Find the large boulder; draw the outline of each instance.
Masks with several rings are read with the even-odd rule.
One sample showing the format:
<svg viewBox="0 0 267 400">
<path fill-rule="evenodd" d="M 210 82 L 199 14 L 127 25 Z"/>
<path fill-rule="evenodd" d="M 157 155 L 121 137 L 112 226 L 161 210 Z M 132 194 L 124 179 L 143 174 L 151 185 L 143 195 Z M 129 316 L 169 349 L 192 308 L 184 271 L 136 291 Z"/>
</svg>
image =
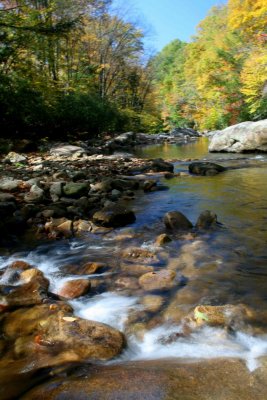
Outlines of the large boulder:
<svg viewBox="0 0 267 400">
<path fill-rule="evenodd" d="M 182 360 L 141 361 L 132 363 L 107 366 L 88 367 L 79 374 L 68 379 L 64 376 L 44 383 L 33 389 L 22 397 L 23 400 L 34 400 L 38 399 L 47 400 L 86 399 L 119 400 L 128 399 L 135 400 L 144 399 L 157 400 L 161 399 L 172 400 L 266 400 L 267 387 L 266 374 L 266 361 L 264 360 L 259 368 L 252 372 L 248 370 L 244 361 L 236 359 L 227 358 L 190 362 Z"/>
<path fill-rule="evenodd" d="M 194 162 L 189 165 L 189 172 L 192 174 L 204 176 L 212 176 L 216 175 L 221 172 L 223 172 L 227 169 L 226 168 L 220 165 L 214 163 L 208 162 Z"/>
<path fill-rule="evenodd" d="M 248 121 L 235 125 L 229 127 L 215 134 L 211 139 L 209 147 L 209 152 L 234 152 L 238 153 L 252 151 L 260 151 L 267 152 L 267 119 L 255 122 Z"/>
<path fill-rule="evenodd" d="M 72 145 L 64 144 L 62 144 L 51 148 L 50 153 L 52 156 L 61 157 L 80 157 L 84 155 L 86 155 L 86 151 L 81 147 Z"/>
</svg>

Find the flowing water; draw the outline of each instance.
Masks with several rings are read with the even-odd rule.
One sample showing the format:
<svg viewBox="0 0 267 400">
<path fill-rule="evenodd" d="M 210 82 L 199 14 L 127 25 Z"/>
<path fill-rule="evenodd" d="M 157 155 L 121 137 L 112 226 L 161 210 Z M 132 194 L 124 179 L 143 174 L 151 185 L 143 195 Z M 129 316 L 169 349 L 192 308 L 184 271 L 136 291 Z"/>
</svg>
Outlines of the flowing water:
<svg viewBox="0 0 267 400">
<path fill-rule="evenodd" d="M 267 245 L 267 156 L 259 154 L 236 155 L 230 154 L 207 154 L 207 141 L 202 139 L 185 145 L 158 145 L 140 149 L 137 153 L 144 158 L 187 159 L 203 159 L 216 162 L 232 169 L 213 177 L 183 175 L 161 182 L 169 189 L 141 195 L 132 204 L 138 220 L 132 226 L 103 235 L 90 235 L 86 238 L 49 243 L 36 248 L 0 257 L 1 269 L 14 260 L 22 259 L 38 266 L 51 281 L 50 291 L 56 292 L 66 280 L 77 279 L 77 275 L 67 274 L 62 271 L 65 265 L 79 265 L 89 261 L 104 262 L 107 266 L 104 271 L 90 276 L 94 289 L 92 293 L 71 302 L 76 314 L 82 317 L 104 322 L 125 332 L 128 343 L 127 349 L 116 362 L 128 360 L 175 358 L 187 358 L 237 357 L 246 359 L 249 368 L 254 370 L 261 355 L 267 354 Z M 252 309 L 255 314 L 255 324 L 240 324 L 235 332 L 230 334 L 225 329 L 206 326 L 187 335 L 182 332 L 181 319 L 189 314 L 198 305 L 222 305 L 226 304 L 244 304 Z M 216 213 L 221 224 L 215 230 L 178 236 L 170 243 L 161 248 L 154 246 L 156 236 L 164 231 L 162 219 L 165 213 L 173 210 L 182 211 L 194 224 L 202 211 L 210 210 Z M 120 253 L 131 245 L 153 253 L 157 255 L 151 262 L 155 270 L 168 269 L 176 272 L 175 286 L 169 290 L 146 292 L 140 288 L 134 268 L 138 265 L 145 268 L 147 260 L 124 260 Z M 189 161 L 175 161 L 175 171 L 187 173 Z M 3 274 L 2 281 L 7 278 Z"/>
</svg>

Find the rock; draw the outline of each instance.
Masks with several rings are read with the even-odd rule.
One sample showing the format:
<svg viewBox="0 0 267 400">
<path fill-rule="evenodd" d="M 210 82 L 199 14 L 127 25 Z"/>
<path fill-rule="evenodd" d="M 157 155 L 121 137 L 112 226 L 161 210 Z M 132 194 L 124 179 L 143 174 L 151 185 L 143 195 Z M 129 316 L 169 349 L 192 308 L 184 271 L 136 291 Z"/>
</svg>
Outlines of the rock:
<svg viewBox="0 0 267 400">
<path fill-rule="evenodd" d="M 90 232 L 92 229 L 92 223 L 90 221 L 84 220 L 73 221 L 73 228 L 74 232 Z"/>
<path fill-rule="evenodd" d="M 51 218 L 51 220 L 45 224 L 45 229 L 51 238 L 55 238 L 59 236 L 69 237 L 73 236 L 73 221 L 69 220 L 68 219 L 63 217 L 64 218 Z"/>
<path fill-rule="evenodd" d="M 188 128 L 175 128 L 169 133 L 174 136 L 179 136 L 183 138 L 194 137 L 199 137 L 201 136 L 199 132 L 195 131 L 194 129 Z"/>
<path fill-rule="evenodd" d="M 213 226 L 216 226 L 217 222 L 217 215 L 214 213 L 208 210 L 205 210 L 207 211 L 203 211 L 199 216 L 196 225 L 197 228 L 202 229 L 207 229 Z"/>
<path fill-rule="evenodd" d="M 24 197 L 24 201 L 28 203 L 37 203 L 41 202 L 44 198 L 44 191 L 36 185 L 32 185 L 30 190 Z"/>
<path fill-rule="evenodd" d="M 146 311 L 151 312 L 158 312 L 163 305 L 164 303 L 164 299 L 162 296 L 156 295 L 147 295 L 142 298 L 142 303 Z"/>
<path fill-rule="evenodd" d="M 122 227 L 131 223 L 135 222 L 136 218 L 133 212 L 133 211 L 130 210 L 122 206 L 118 205 L 114 205 L 114 206 L 105 207 L 101 210 L 94 213 L 93 218 L 93 222 L 97 225 L 103 226 L 106 227 Z"/>
<path fill-rule="evenodd" d="M 31 305 L 41 304 L 47 296 L 47 290 L 49 285 L 49 281 L 42 277 L 42 279 L 36 278 L 31 280 L 27 283 L 23 284 L 19 286 L 0 286 L 0 306 L 11 308 L 12 307 L 30 306 Z"/>
<path fill-rule="evenodd" d="M 8 202 L 16 202 L 16 200 L 15 196 L 11 195 L 13 194 L 5 193 L 0 193 L 0 203 L 5 202 L 3 203 Z"/>
<path fill-rule="evenodd" d="M 159 246 L 161 246 L 168 243 L 172 241 L 172 239 L 166 234 L 163 234 L 159 235 L 156 239 L 156 240 L 155 244 Z"/>
<path fill-rule="evenodd" d="M 242 304 L 236 305 L 227 305 L 217 306 L 203 305 L 197 306 L 194 310 L 194 319 L 198 326 L 206 325 L 227 327 L 234 328 L 238 328 L 243 324 L 245 319 L 250 318 L 253 314 L 251 310 L 246 306 Z"/>
<path fill-rule="evenodd" d="M 111 191 L 112 187 L 111 184 L 112 180 L 109 178 L 105 179 L 102 180 L 102 181 L 92 184 L 90 184 L 91 191 L 94 192 L 107 192 Z"/>
<path fill-rule="evenodd" d="M 58 292 L 58 295 L 65 298 L 69 299 L 73 299 L 77 298 L 86 294 L 90 291 L 91 286 L 91 282 L 87 279 L 75 279 L 77 280 L 73 280 L 65 282 Z"/>
<path fill-rule="evenodd" d="M 227 128 L 219 132 L 212 136 L 209 146 L 209 151 L 212 152 L 237 152 L 237 153 L 253 151 L 260 151 L 267 152 L 267 119 L 259 121 L 255 122 L 249 121 L 234 125 Z"/>
<path fill-rule="evenodd" d="M 50 187 L 50 194 L 53 201 L 58 201 L 59 199 L 63 194 L 63 188 L 64 182 L 53 182 Z"/>
<path fill-rule="evenodd" d="M 116 189 L 120 191 L 135 190 L 137 190 L 139 186 L 139 182 L 138 181 L 123 179 L 115 179 L 111 181 L 111 185 L 112 189 Z"/>
<path fill-rule="evenodd" d="M 57 146 L 50 149 L 50 154 L 54 156 L 61 157 L 71 157 L 75 156 L 77 157 L 81 157 L 84 155 L 86 155 L 86 152 L 82 147 L 64 144 Z"/>
<path fill-rule="evenodd" d="M 120 266 L 122 271 L 127 273 L 127 275 L 136 276 L 138 277 L 144 274 L 149 272 L 153 272 L 154 270 L 153 266 L 148 265 L 124 264 Z"/>
<path fill-rule="evenodd" d="M 143 187 L 144 192 L 148 192 L 152 191 L 156 188 L 157 184 L 157 181 L 155 180 L 145 180 L 142 185 L 142 189 Z"/>
<path fill-rule="evenodd" d="M 213 176 L 218 174 L 218 173 L 226 171 L 226 168 L 217 164 L 209 162 L 194 162 L 189 165 L 189 172 L 196 175 L 209 176 Z"/>
<path fill-rule="evenodd" d="M 144 249 L 139 247 L 131 247 L 127 248 L 121 252 L 121 257 L 125 260 L 133 262 L 137 262 L 145 264 L 156 264 L 160 261 L 159 260 L 156 254 L 148 249 Z"/>
<path fill-rule="evenodd" d="M 122 290 L 122 289 L 126 289 L 133 290 L 139 289 L 138 279 L 131 277 L 119 277 L 115 282 L 116 287 Z"/>
<path fill-rule="evenodd" d="M 20 400 L 34 400 L 38 399 L 47 400 L 84 399 L 119 400 L 129 399 L 134 400 L 144 399 L 149 400 L 242 400 L 266 400 L 267 385 L 266 380 L 266 365 L 264 361 L 256 371 L 249 371 L 244 360 L 230 358 L 212 359 L 190 362 L 181 360 L 137 361 L 130 363 L 122 363 L 118 365 L 90 367 L 85 368 L 71 378 L 63 376 L 41 384 L 24 395 Z"/>
<path fill-rule="evenodd" d="M 1 178 L 0 181 L 0 190 L 3 191 L 17 191 L 22 185 L 23 187 L 24 182 L 21 180 L 19 180 L 11 178 Z"/>
<path fill-rule="evenodd" d="M 154 159 L 152 162 L 152 170 L 156 172 L 172 172 L 174 171 L 174 167 L 173 164 L 170 163 L 163 160 L 164 159 L 158 158 L 160 159 Z"/>
<path fill-rule="evenodd" d="M 69 182 L 71 183 L 67 183 L 63 188 L 63 191 L 66 197 L 79 198 L 87 194 L 88 194 L 88 184 L 84 183 L 79 183 Z"/>
<path fill-rule="evenodd" d="M 31 269 L 26 269 L 21 272 L 19 277 L 22 282 L 24 283 L 28 283 L 34 281 L 38 281 L 38 282 L 42 287 L 47 288 L 48 288 L 49 284 L 49 282 L 47 278 L 45 278 L 45 277 L 42 271 L 41 271 L 36 268 L 29 268 Z"/>
<path fill-rule="evenodd" d="M 18 163 L 25 164 L 27 161 L 27 157 L 24 156 L 15 152 L 9 152 L 6 157 L 5 157 L 3 161 L 6 162 L 14 163 Z"/>
<path fill-rule="evenodd" d="M 154 272 L 150 272 L 143 275 L 139 278 L 139 283 L 141 287 L 145 290 L 149 291 L 154 290 L 161 290 L 168 289 L 172 288 L 175 284 L 176 273 L 174 271 L 166 270 L 159 270 L 161 271 Z"/>
<path fill-rule="evenodd" d="M 103 263 L 95 262 L 89 262 L 82 265 L 68 265 L 61 267 L 65 274 L 66 273 L 77 275 L 89 275 L 97 273 L 101 273 L 104 268 L 106 269 L 107 265 Z"/>
<path fill-rule="evenodd" d="M 27 262 L 20 260 L 18 260 L 13 262 L 7 267 L 10 269 L 12 269 L 25 270 L 34 268 L 35 267 Z"/>
<path fill-rule="evenodd" d="M 166 228 L 172 231 L 183 230 L 187 230 L 192 228 L 193 226 L 192 224 L 181 212 L 177 211 L 170 211 L 165 214 L 163 219 L 164 225 L 165 223 Z"/>
</svg>

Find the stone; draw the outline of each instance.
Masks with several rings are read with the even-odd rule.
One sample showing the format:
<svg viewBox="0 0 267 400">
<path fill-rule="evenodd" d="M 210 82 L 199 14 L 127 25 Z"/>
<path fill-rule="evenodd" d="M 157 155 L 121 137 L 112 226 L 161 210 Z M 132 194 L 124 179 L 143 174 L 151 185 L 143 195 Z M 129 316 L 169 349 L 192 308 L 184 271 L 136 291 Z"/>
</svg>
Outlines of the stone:
<svg viewBox="0 0 267 400">
<path fill-rule="evenodd" d="M 170 211 L 165 214 L 163 219 L 164 225 L 165 223 L 166 228 L 172 231 L 183 230 L 187 230 L 192 228 L 193 226 L 192 224 L 181 212 L 177 211 Z"/>
<path fill-rule="evenodd" d="M 199 215 L 196 225 L 196 227 L 199 229 L 207 229 L 213 226 L 216 226 L 217 222 L 217 215 L 214 213 L 208 210 L 204 211 Z"/>
<path fill-rule="evenodd" d="M 164 303 L 164 299 L 162 296 L 156 295 L 147 295 L 142 298 L 142 304 L 147 312 L 157 312 L 160 310 Z"/>
<path fill-rule="evenodd" d="M 96 273 L 100 273 L 105 269 L 107 268 L 107 265 L 103 263 L 97 262 L 88 262 L 82 265 L 67 265 L 62 267 L 62 270 L 66 273 L 77 275 L 91 275 Z"/>
<path fill-rule="evenodd" d="M 31 305 L 41 304 L 47 297 L 47 292 L 49 284 L 48 280 L 44 278 L 40 279 L 39 278 L 35 278 L 24 284 L 17 286 L 0 286 L 0 306 L 11 308 L 12 307 L 30 306 Z"/>
<path fill-rule="evenodd" d="M 50 195 L 53 201 L 58 201 L 59 199 L 63 194 L 63 188 L 64 182 L 53 182 L 50 187 Z"/>
<path fill-rule="evenodd" d="M 37 203 L 41 202 L 44 198 L 44 190 L 40 188 L 36 185 L 32 185 L 30 190 L 24 197 L 24 201 L 28 203 Z"/>
<path fill-rule="evenodd" d="M 14 163 L 18 163 L 25 164 L 27 161 L 27 157 L 26 157 L 21 154 L 19 154 L 15 152 L 9 152 L 6 157 L 5 157 L 3 161 L 5 162 L 9 162 L 13 164 Z"/>
<path fill-rule="evenodd" d="M 226 171 L 226 168 L 220 165 L 214 163 L 208 162 L 194 162 L 189 165 L 189 172 L 192 174 L 204 176 L 213 176 L 218 174 L 219 173 Z"/>
<path fill-rule="evenodd" d="M 60 296 L 69 299 L 73 299 L 77 298 L 86 294 L 90 291 L 91 286 L 91 282 L 87 279 L 75 279 L 77 280 L 73 280 L 65 282 L 61 288 L 59 289 L 58 294 Z"/>
<path fill-rule="evenodd" d="M 73 221 L 69 220 L 68 219 L 63 217 L 64 218 L 53 218 L 45 224 L 45 231 L 49 234 L 51 238 L 54 237 L 60 236 L 69 237 L 73 236 Z"/>
<path fill-rule="evenodd" d="M 165 244 L 169 243 L 173 240 L 166 234 L 163 234 L 159 235 L 156 239 L 155 244 L 159 246 L 161 246 Z"/>
<path fill-rule="evenodd" d="M 267 119 L 255 122 L 248 121 L 237 124 L 229 127 L 219 132 L 214 134 L 211 138 L 209 146 L 209 152 L 233 152 L 237 153 L 258 151 L 267 152 Z"/>
<path fill-rule="evenodd" d="M 63 191 L 66 197 L 79 198 L 87 194 L 88 194 L 88 184 L 86 183 L 81 183 L 69 182 L 63 187 Z"/>
<path fill-rule="evenodd" d="M 156 254 L 148 249 L 144 249 L 139 247 L 131 247 L 127 248 L 121 252 L 121 256 L 124 260 L 146 264 L 156 264 L 160 261 L 159 260 Z"/>
<path fill-rule="evenodd" d="M 23 270 L 32 269 L 33 267 L 33 265 L 32 265 L 27 262 L 20 260 L 19 260 L 12 262 L 8 267 L 8 268 L 13 269 Z"/>
<path fill-rule="evenodd" d="M 115 179 L 111 181 L 111 187 L 112 189 L 116 189 L 120 191 L 135 190 L 137 190 L 139 187 L 139 183 L 138 181 L 123 179 Z"/>
<path fill-rule="evenodd" d="M 138 279 L 131 277 L 119 277 L 115 282 L 116 287 L 122 290 L 122 289 L 126 289 L 133 290 L 139 289 Z"/>
<path fill-rule="evenodd" d="M 153 171 L 158 172 L 173 172 L 174 170 L 174 165 L 168 162 L 163 160 L 164 159 L 158 158 L 160 159 L 154 159 L 152 162 L 152 166 L 151 166 Z"/>
<path fill-rule="evenodd" d="M 92 184 L 90 184 L 90 190 L 93 192 L 107 192 L 111 191 L 112 187 L 111 184 L 112 180 L 109 178 L 105 179 L 102 180 L 102 181 Z"/>
<path fill-rule="evenodd" d="M 94 213 L 93 218 L 93 222 L 97 225 L 99 225 L 105 227 L 122 227 L 129 224 L 133 223 L 136 219 L 135 215 L 133 211 L 128 209 L 123 206 L 117 205 L 113 205 L 115 206 L 111 206 L 105 207 L 101 210 Z"/>
<path fill-rule="evenodd" d="M 23 185 L 25 183 L 21 180 L 10 178 L 1 178 L 0 181 L 0 190 L 5 192 L 6 191 L 15 191 L 19 190 Z"/>
<path fill-rule="evenodd" d="M 147 265 L 129 264 L 122 264 L 121 266 L 121 270 L 126 273 L 128 274 L 126 275 L 136 276 L 138 277 L 144 274 L 149 272 L 153 272 L 154 270 L 153 266 Z"/>
<path fill-rule="evenodd" d="M 253 316 L 253 312 L 246 306 L 242 304 L 235 305 L 227 304 L 228 305 L 217 306 L 203 305 L 197 306 L 194 310 L 194 319 L 198 326 L 206 325 L 215 326 L 219 326 L 231 328 L 235 328 L 239 329 L 245 319 L 251 318 Z"/>
<path fill-rule="evenodd" d="M 172 288 L 175 284 L 176 273 L 174 271 L 168 270 L 163 270 L 146 273 L 139 278 L 139 283 L 142 288 L 147 291 L 156 290 L 161 290 L 168 289 Z"/>
<path fill-rule="evenodd" d="M 8 202 L 16 202 L 16 199 L 14 195 L 7 193 L 0 193 L 0 203 L 5 202 L 3 203 Z"/>
<path fill-rule="evenodd" d="M 61 145 L 57 146 L 56 146 L 50 149 L 50 153 L 52 156 L 61 157 L 72 157 L 74 156 L 81 157 L 84 155 L 86 155 L 86 152 L 82 147 L 64 144 Z"/>
<path fill-rule="evenodd" d="M 161 399 L 172 400 L 266 400 L 267 387 L 266 378 L 266 362 L 262 362 L 258 369 L 252 372 L 248 369 L 244 360 L 229 358 L 211 359 L 189 362 L 185 360 L 160 360 L 138 361 L 107 366 L 88 366 L 72 377 L 61 376 L 46 382 L 34 388 L 24 395 L 21 400 L 55 400 L 80 399 L 123 400 L 127 399 L 136 400 L 157 400 Z"/>
</svg>

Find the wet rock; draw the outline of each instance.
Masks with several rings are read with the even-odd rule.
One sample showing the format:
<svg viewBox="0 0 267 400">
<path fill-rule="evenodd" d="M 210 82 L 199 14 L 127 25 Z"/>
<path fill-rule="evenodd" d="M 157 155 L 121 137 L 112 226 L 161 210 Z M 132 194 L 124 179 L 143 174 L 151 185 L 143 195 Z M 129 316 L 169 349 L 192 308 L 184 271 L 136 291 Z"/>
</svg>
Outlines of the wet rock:
<svg viewBox="0 0 267 400">
<path fill-rule="evenodd" d="M 101 210 L 94 213 L 93 218 L 93 222 L 97 225 L 103 226 L 106 227 L 120 227 L 133 223 L 136 219 L 134 212 L 122 206 L 118 205 L 114 205 L 114 206 L 105 207 Z"/>
<path fill-rule="evenodd" d="M 111 181 L 111 185 L 112 189 L 116 189 L 120 191 L 135 190 L 137 190 L 139 186 L 139 182 L 138 181 L 122 179 L 115 179 Z"/>
<path fill-rule="evenodd" d="M 43 189 L 39 188 L 37 185 L 33 185 L 30 190 L 24 197 L 24 201 L 28 203 L 38 203 L 42 201 L 44 197 L 44 193 Z"/>
<path fill-rule="evenodd" d="M 145 249 L 138 247 L 129 247 L 122 251 L 121 256 L 121 257 L 125 260 L 147 264 L 155 264 L 159 262 L 157 255 L 153 252 L 147 249 Z"/>
<path fill-rule="evenodd" d="M 154 190 L 157 186 L 157 181 L 155 180 L 145 180 L 142 185 L 142 187 L 145 193 L 146 192 L 150 192 Z"/>
<path fill-rule="evenodd" d="M 156 295 L 147 295 L 142 298 L 142 303 L 146 311 L 153 312 L 158 312 L 163 305 L 164 303 L 164 299 L 162 296 Z"/>
<path fill-rule="evenodd" d="M 0 305 L 7 308 L 15 307 L 28 306 L 33 305 L 40 304 L 46 299 L 47 295 L 47 290 L 49 285 L 49 281 L 44 278 L 40 279 L 35 278 L 27 283 L 23 284 L 19 286 L 0 286 Z"/>
<path fill-rule="evenodd" d="M 44 276 L 43 272 L 39 270 L 36 268 L 28 268 L 30 269 L 25 269 L 25 270 L 21 272 L 19 277 L 22 282 L 24 283 L 28 283 L 34 281 L 38 281 L 38 283 L 43 287 L 48 289 L 49 283 L 48 279 Z"/>
<path fill-rule="evenodd" d="M 218 174 L 218 173 L 226 171 L 226 168 L 220 165 L 214 163 L 208 162 L 194 162 L 189 165 L 189 172 L 192 174 L 206 176 L 213 176 Z"/>
<path fill-rule="evenodd" d="M 5 202 L 3 203 L 8 202 L 16 202 L 16 200 L 15 196 L 11 195 L 13 194 L 5 193 L 0 193 L 0 203 Z"/>
<path fill-rule="evenodd" d="M 202 229 L 207 229 L 213 226 L 216 226 L 217 222 L 217 215 L 214 213 L 208 210 L 205 210 L 207 211 L 203 211 L 199 216 L 196 225 L 197 228 Z"/>
<path fill-rule="evenodd" d="M 72 182 L 68 183 L 65 183 L 67 184 L 63 187 L 63 191 L 66 197 L 79 198 L 87 194 L 88 192 L 88 185 L 85 183 L 79 183 Z"/>
<path fill-rule="evenodd" d="M 86 220 L 81 220 L 81 219 L 77 221 L 74 221 L 73 224 L 73 228 L 74 232 L 90 232 L 92 229 L 92 224 L 91 222 Z"/>
<path fill-rule="evenodd" d="M 227 327 L 234 328 L 240 328 L 246 318 L 247 319 L 253 315 L 252 311 L 246 306 L 242 304 L 236 305 L 232 305 L 228 304 L 221 306 L 213 306 L 205 305 L 197 306 L 194 310 L 194 319 L 198 326 L 206 325 Z"/>
<path fill-rule="evenodd" d="M 32 269 L 33 267 L 33 265 L 21 260 L 19 260 L 12 262 L 8 267 L 8 268 L 13 269 L 23 270 Z"/>
<path fill-rule="evenodd" d="M 160 159 L 154 159 L 152 162 L 152 170 L 156 172 L 166 172 L 164 171 L 173 172 L 174 170 L 174 165 L 168 162 L 163 160 L 164 159 L 158 158 Z"/>
<path fill-rule="evenodd" d="M 177 211 L 170 211 L 165 214 L 163 219 L 164 225 L 165 223 L 166 228 L 172 231 L 183 230 L 187 230 L 192 228 L 193 226 L 192 224 L 181 212 Z"/>
<path fill-rule="evenodd" d="M 66 273 L 77 275 L 89 275 L 97 273 L 101 273 L 103 270 L 107 268 L 107 265 L 103 263 L 95 262 L 89 262 L 82 265 L 69 265 L 63 266 L 62 270 Z"/>
<path fill-rule="evenodd" d="M 69 237 L 73 236 L 73 221 L 69 220 L 66 218 L 61 218 L 55 219 L 57 218 L 51 218 L 51 220 L 45 224 L 45 229 L 51 238 L 55 238 L 63 236 L 68 238 Z"/>
<path fill-rule="evenodd" d="M 122 271 L 127 273 L 127 275 L 136 276 L 138 277 L 144 274 L 149 272 L 153 272 L 154 270 L 153 266 L 146 265 L 130 264 L 124 264 L 120 266 Z"/>
<path fill-rule="evenodd" d="M 86 294 L 90 291 L 91 286 L 91 282 L 87 279 L 75 279 L 77 280 L 73 280 L 65 282 L 58 292 L 58 295 L 65 298 L 69 299 L 73 299 L 77 298 Z"/>
<path fill-rule="evenodd" d="M 5 162 L 16 163 L 21 163 L 23 164 L 27 162 L 27 157 L 26 157 L 21 154 L 19 154 L 15 152 L 9 152 L 6 157 L 5 157 L 3 161 Z"/>
<path fill-rule="evenodd" d="M 139 278 L 139 283 L 141 287 L 145 290 L 149 291 L 154 290 L 161 290 L 168 289 L 172 288 L 175 284 L 176 273 L 174 271 L 166 270 L 161 270 L 159 271 L 155 272 L 150 272 L 143 275 Z"/>
<path fill-rule="evenodd" d="M 109 178 L 105 179 L 103 179 L 103 180 L 94 184 L 91 184 L 90 187 L 92 192 L 107 192 L 111 191 L 112 187 L 111 182 L 113 181 Z"/>
<path fill-rule="evenodd" d="M 266 367 L 263 363 L 257 371 L 250 372 L 243 360 L 227 358 L 228 359 L 214 359 L 194 362 L 162 360 L 137 362 L 108 366 L 89 367 L 78 375 L 69 378 L 61 377 L 45 383 L 25 394 L 21 400 L 31 400 L 40 399 L 45 400 L 82 399 L 121 400 L 126 398 L 137 400 L 141 399 L 154 400 L 162 399 L 173 400 L 265 400 L 267 388 L 266 379 Z"/>
<path fill-rule="evenodd" d="M 117 288 L 122 290 L 123 289 L 135 290 L 139 288 L 138 280 L 136 278 L 130 277 L 119 277 L 115 282 L 115 284 Z"/>
<path fill-rule="evenodd" d="M 173 240 L 166 234 L 163 234 L 159 235 L 156 239 L 156 240 L 155 244 L 159 246 L 161 246 L 165 244 L 169 243 Z"/>
<path fill-rule="evenodd" d="M 210 142 L 209 147 L 209 152 L 235 152 L 239 153 L 247 151 L 267 151 L 267 119 L 255 122 L 249 121 L 244 122 L 231 126 L 213 135 Z"/>
</svg>

